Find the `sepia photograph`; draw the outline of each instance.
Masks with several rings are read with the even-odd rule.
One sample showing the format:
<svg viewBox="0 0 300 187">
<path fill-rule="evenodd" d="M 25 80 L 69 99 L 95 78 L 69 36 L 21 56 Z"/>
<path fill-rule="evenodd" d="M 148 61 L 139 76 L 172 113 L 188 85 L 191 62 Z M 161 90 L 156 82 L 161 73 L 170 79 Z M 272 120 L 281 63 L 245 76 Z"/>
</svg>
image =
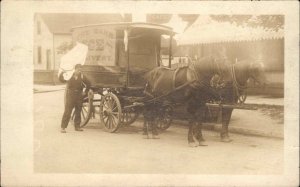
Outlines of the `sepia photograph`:
<svg viewBox="0 0 300 187">
<path fill-rule="evenodd" d="M 1 117 L 1 139 L 6 141 L 1 146 L 1 176 L 5 181 L 4 186 L 19 185 L 42 186 L 172 186 L 228 186 L 261 185 L 275 186 L 278 179 L 280 186 L 297 186 L 299 170 L 299 145 L 297 129 L 298 112 L 299 75 L 295 71 L 299 64 L 299 46 L 290 44 L 294 40 L 299 44 L 299 27 L 291 27 L 297 8 L 289 15 L 287 7 L 280 9 L 280 2 L 268 11 L 262 11 L 268 4 L 258 4 L 256 13 L 254 3 L 251 11 L 234 11 L 233 4 L 223 4 L 230 11 L 216 11 L 216 4 L 208 5 L 206 10 L 198 2 L 189 2 L 185 8 L 180 2 L 174 2 L 170 11 L 150 11 L 148 5 L 169 7 L 166 3 L 151 2 L 145 3 L 123 2 L 125 7 L 109 2 L 74 2 L 77 6 L 58 6 L 59 2 L 66 5 L 72 2 L 56 1 L 47 8 L 46 2 L 32 2 L 24 27 L 29 38 L 23 38 L 25 46 L 13 44 L 17 37 L 9 34 L 8 28 L 22 28 L 21 13 L 9 14 L 21 7 L 13 7 L 13 3 L 6 2 L 1 18 L 1 29 L 7 26 L 1 36 L 1 45 L 6 44 L 1 50 L 8 51 L 1 59 Z M 29 156 L 25 167 L 10 166 L 25 151 Z M 26 171 L 29 166 L 31 178 L 12 180 L 17 175 L 14 170 L 20 168 L 19 174 Z M 16 142 L 10 132 L 14 122 L 20 127 L 14 130 Z M 18 145 L 18 154 L 12 154 L 14 143 Z M 203 11 L 194 11 L 193 6 L 201 7 Z M 15 73 L 16 66 L 24 73 Z M 14 81 L 18 82 L 19 88 L 12 86 Z M 18 105 L 12 97 L 22 100 Z M 241 10 L 247 9 L 245 4 L 240 5 Z M 9 127 L 8 116 L 13 119 Z M 81 10 L 80 4 L 89 8 Z M 94 5 L 101 8 L 95 12 Z M 59 180 L 48 180 L 51 176 Z M 20 88 L 25 94 L 18 93 Z"/>
<path fill-rule="evenodd" d="M 37 13 L 34 18 L 34 44 L 33 49 L 34 77 L 34 168 L 36 172 L 90 172 L 113 173 L 156 173 L 249 174 L 279 174 L 283 172 L 283 147 L 284 53 L 284 17 L 280 15 L 207 15 L 185 14 L 69 14 Z"/>
</svg>

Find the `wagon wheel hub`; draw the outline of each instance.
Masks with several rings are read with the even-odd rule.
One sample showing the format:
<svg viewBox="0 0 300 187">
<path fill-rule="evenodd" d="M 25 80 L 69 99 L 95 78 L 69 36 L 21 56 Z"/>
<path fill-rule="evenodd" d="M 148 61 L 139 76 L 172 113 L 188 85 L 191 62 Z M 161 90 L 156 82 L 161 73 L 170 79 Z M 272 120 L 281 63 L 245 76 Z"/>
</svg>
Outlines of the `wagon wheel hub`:
<svg viewBox="0 0 300 187">
<path fill-rule="evenodd" d="M 104 115 L 107 115 L 105 116 L 110 115 L 112 114 L 112 110 L 111 109 L 108 109 L 103 111 L 104 113 Z"/>
</svg>

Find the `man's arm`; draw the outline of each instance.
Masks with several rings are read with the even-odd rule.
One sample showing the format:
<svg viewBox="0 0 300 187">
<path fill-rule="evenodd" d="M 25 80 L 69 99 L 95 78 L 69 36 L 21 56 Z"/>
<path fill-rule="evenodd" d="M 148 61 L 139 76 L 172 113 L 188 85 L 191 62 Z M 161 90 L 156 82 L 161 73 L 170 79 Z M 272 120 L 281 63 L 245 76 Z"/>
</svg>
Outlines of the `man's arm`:
<svg viewBox="0 0 300 187">
<path fill-rule="evenodd" d="M 62 83 L 66 83 L 67 82 L 64 78 L 63 76 L 64 72 L 61 72 L 59 76 L 59 81 Z"/>
</svg>

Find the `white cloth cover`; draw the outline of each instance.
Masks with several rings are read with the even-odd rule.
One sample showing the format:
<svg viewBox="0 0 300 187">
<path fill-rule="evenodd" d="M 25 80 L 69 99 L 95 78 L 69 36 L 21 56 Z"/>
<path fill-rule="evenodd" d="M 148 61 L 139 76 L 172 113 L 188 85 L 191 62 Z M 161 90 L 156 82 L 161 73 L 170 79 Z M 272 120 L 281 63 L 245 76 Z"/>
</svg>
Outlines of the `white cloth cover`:
<svg viewBox="0 0 300 187">
<path fill-rule="evenodd" d="M 75 47 L 73 48 L 67 53 L 63 56 L 61 57 L 60 68 L 59 66 L 58 77 L 63 72 L 64 72 L 63 76 L 65 80 L 69 80 L 72 76 L 75 70 L 75 65 L 77 64 L 81 64 L 82 66 L 85 62 L 88 50 L 88 46 L 85 45 L 81 43 L 77 42 Z"/>
</svg>

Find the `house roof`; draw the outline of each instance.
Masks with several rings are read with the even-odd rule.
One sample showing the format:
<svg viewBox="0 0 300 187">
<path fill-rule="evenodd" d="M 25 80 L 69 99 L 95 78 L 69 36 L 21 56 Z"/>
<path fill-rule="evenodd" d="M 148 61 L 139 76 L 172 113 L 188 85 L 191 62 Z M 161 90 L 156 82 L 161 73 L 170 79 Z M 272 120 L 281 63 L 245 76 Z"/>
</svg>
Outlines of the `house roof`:
<svg viewBox="0 0 300 187">
<path fill-rule="evenodd" d="M 120 14 L 86 14 L 64 13 L 41 13 L 43 14 L 39 14 L 46 24 L 51 32 L 57 34 L 70 34 L 71 32 L 71 28 L 82 25 L 93 24 L 98 24 L 110 22 L 116 22 L 131 21 L 131 17 L 129 14 L 125 14 L 124 17 Z"/>
<path fill-rule="evenodd" d="M 182 34 L 179 37 L 178 44 L 181 45 L 199 44 L 216 43 L 227 42 L 248 41 L 252 41 L 270 39 L 279 39 L 284 37 L 283 29 L 276 31 L 270 29 L 268 30 L 262 27 L 255 27 L 257 28 L 246 26 L 238 26 L 234 24 L 227 22 L 218 22 L 213 20 L 208 16 L 199 16 L 197 20 Z"/>
</svg>

